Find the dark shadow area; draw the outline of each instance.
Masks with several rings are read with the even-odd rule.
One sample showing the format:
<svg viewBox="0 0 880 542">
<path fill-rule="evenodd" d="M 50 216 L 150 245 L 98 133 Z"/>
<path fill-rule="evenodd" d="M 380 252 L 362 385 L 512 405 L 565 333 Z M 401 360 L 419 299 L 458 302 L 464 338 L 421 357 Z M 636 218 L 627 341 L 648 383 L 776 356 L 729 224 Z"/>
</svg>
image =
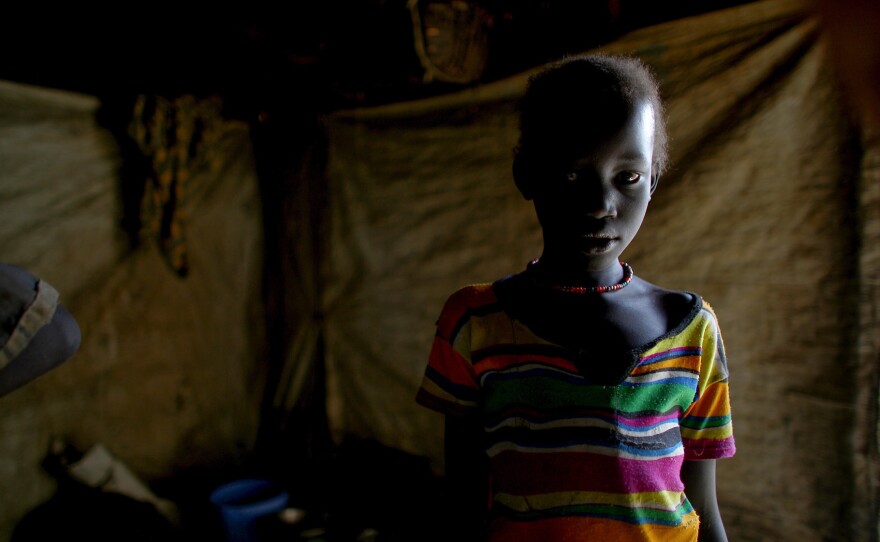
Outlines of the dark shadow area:
<svg viewBox="0 0 880 542">
<path fill-rule="evenodd" d="M 323 111 L 406 100 L 449 92 L 462 86 L 425 80 L 415 49 L 412 19 L 405 0 L 344 0 L 206 13 L 193 10 L 145 11 L 134 17 L 96 17 L 77 11 L 56 10 L 48 16 L 35 8 L 15 7 L 0 24 L 0 79 L 100 95 L 132 91 L 173 97 L 185 93 L 201 96 L 222 95 L 231 115 L 250 116 L 283 95 L 292 103 L 304 96 L 298 93 L 304 86 L 321 89 L 314 106 Z M 588 50 L 634 29 L 750 2 L 745 0 L 726 0 L 708 3 L 694 0 L 673 0 L 661 3 L 648 0 L 485 0 L 469 2 L 487 12 L 488 61 L 483 75 L 473 85 L 500 79 L 564 55 Z"/>
<path fill-rule="evenodd" d="M 184 540 L 173 526 L 149 504 L 118 494 L 105 492 L 84 486 L 71 484 L 62 486 L 52 498 L 27 514 L 17 526 L 11 538 L 12 542 L 43 542 L 49 540 L 72 539 L 113 542 L 121 540 L 136 542 L 169 541 Z"/>
<path fill-rule="evenodd" d="M 288 506 L 305 512 L 305 518 L 295 523 L 286 522 L 283 515 L 272 514 L 261 517 L 255 525 L 260 541 L 273 542 L 320 539 L 330 542 L 355 542 L 370 533 L 374 542 L 399 541 L 437 542 L 456 539 L 453 533 L 447 533 L 443 478 L 433 475 L 425 459 L 387 448 L 373 441 L 351 440 L 334 449 L 323 465 L 312 469 L 310 481 L 301 475 L 280 483 L 289 494 Z M 177 534 L 187 540 L 221 540 L 225 536 L 218 510 L 210 502 L 212 492 L 225 483 L 246 478 L 258 478 L 280 480 L 279 473 L 253 466 L 234 470 L 191 469 L 155 486 L 157 493 L 178 504 L 181 520 Z"/>
</svg>

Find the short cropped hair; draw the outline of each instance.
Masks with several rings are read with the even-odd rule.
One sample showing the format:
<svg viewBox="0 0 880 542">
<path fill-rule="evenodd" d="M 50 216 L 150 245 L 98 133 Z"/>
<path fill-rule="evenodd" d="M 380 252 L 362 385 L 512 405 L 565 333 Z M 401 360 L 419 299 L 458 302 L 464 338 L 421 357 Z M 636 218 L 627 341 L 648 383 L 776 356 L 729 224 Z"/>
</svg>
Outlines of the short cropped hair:
<svg viewBox="0 0 880 542">
<path fill-rule="evenodd" d="M 531 164 L 537 159 L 570 158 L 577 142 L 589 128 L 591 121 L 600 121 L 630 110 L 638 102 L 645 100 L 652 106 L 654 114 L 654 143 L 652 163 L 653 176 L 658 176 L 665 171 L 668 157 L 668 140 L 664 110 L 657 81 L 651 69 L 637 57 L 598 54 L 572 56 L 561 59 L 530 78 L 527 89 L 520 106 L 520 138 L 516 151 L 520 158 L 528 157 Z"/>
</svg>

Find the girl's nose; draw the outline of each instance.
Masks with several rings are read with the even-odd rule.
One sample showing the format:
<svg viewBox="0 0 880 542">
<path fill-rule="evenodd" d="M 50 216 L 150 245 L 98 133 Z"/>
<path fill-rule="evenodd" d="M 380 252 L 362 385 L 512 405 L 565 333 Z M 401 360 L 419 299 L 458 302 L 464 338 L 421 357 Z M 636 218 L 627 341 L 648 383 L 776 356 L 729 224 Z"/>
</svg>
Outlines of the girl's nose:
<svg viewBox="0 0 880 542">
<path fill-rule="evenodd" d="M 612 206 L 608 205 L 603 205 L 601 206 L 595 207 L 587 212 L 587 215 L 597 219 L 615 218 L 616 214 L 616 210 Z"/>
<path fill-rule="evenodd" d="M 582 203 L 584 214 L 598 219 L 611 218 L 615 217 L 617 213 L 613 189 L 602 182 L 594 182 L 582 188 Z"/>
</svg>

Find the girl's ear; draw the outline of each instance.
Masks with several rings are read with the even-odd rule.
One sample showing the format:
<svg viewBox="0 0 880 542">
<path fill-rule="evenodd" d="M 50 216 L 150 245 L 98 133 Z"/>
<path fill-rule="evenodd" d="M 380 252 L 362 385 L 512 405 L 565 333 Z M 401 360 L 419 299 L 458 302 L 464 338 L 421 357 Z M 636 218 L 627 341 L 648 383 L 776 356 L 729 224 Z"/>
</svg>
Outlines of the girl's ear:
<svg viewBox="0 0 880 542">
<path fill-rule="evenodd" d="M 518 149 L 514 155 L 513 166 L 513 175 L 516 185 L 523 196 L 527 200 L 533 199 L 533 188 L 531 183 L 529 161 Z"/>
<path fill-rule="evenodd" d="M 659 174 L 653 174 L 651 175 L 650 190 L 650 194 L 653 195 L 653 194 L 656 189 L 659 182 Z"/>
</svg>

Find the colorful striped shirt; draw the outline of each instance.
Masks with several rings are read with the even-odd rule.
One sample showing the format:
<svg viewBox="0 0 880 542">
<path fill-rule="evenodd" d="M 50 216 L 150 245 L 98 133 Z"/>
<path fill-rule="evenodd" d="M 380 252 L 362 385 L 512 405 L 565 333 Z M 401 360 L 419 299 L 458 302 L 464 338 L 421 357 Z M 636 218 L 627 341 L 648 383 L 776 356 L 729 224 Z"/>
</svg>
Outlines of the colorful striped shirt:
<svg viewBox="0 0 880 542">
<path fill-rule="evenodd" d="M 492 506 L 489 533 L 491 542 L 560 541 L 696 541 L 699 521 L 684 493 L 680 473 L 683 460 L 727 458 L 735 453 L 728 389 L 728 372 L 722 341 L 713 310 L 695 294 L 691 312 L 679 326 L 638 352 L 637 364 L 621 382 L 614 384 L 592 382 L 577 369 L 571 351 L 542 339 L 503 310 L 490 283 L 461 289 L 449 298 L 437 323 L 437 333 L 417 400 L 423 405 L 452 416 L 479 416 L 484 428 L 492 482 Z"/>
</svg>

